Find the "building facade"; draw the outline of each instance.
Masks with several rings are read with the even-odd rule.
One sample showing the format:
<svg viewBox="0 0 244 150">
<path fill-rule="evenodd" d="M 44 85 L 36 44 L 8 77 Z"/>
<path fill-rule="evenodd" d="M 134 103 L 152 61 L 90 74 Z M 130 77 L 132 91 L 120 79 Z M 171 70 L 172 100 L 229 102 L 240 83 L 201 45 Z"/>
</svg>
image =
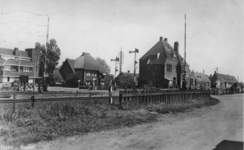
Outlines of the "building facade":
<svg viewBox="0 0 244 150">
<path fill-rule="evenodd" d="M 192 71 L 190 75 L 190 84 L 189 89 L 196 90 L 210 90 L 211 88 L 211 82 L 209 78 L 206 74 L 198 72 L 196 72 Z"/>
<path fill-rule="evenodd" d="M 29 83 L 33 83 L 34 79 L 39 79 L 39 67 L 40 51 L 35 49 L 27 49 L 24 51 L 18 50 L 18 48 L 14 48 L 12 51 L 12 49 L 0 48 L 0 66 L 1 70 L 0 75 L 0 83 L 10 83 L 17 82 L 24 83 L 22 82 Z"/>
<path fill-rule="evenodd" d="M 234 83 L 238 83 L 237 79 L 234 76 L 217 73 L 216 70 L 213 76 L 212 75 L 211 81 L 212 87 L 220 88 L 225 89 L 231 88 Z"/>
<path fill-rule="evenodd" d="M 88 53 L 83 53 L 83 54 L 74 60 L 72 59 L 66 59 L 62 65 L 59 70 L 61 75 L 65 81 L 67 78 L 69 74 L 75 73 L 79 74 L 79 79 L 81 84 L 92 84 L 94 83 L 100 85 L 104 85 L 105 81 L 106 71 L 105 67 L 103 66 L 98 62 Z"/>
<path fill-rule="evenodd" d="M 180 55 L 178 49 L 179 45 L 176 41 L 173 49 L 167 41 L 167 38 L 163 39 L 164 38 L 160 37 L 160 40 L 148 51 L 140 58 L 139 63 L 140 61 L 139 68 L 139 85 L 147 84 L 151 82 L 153 86 L 163 88 L 178 87 L 182 87 L 182 78 L 183 70 L 189 77 L 189 64 L 185 63 L 183 59 Z"/>
</svg>

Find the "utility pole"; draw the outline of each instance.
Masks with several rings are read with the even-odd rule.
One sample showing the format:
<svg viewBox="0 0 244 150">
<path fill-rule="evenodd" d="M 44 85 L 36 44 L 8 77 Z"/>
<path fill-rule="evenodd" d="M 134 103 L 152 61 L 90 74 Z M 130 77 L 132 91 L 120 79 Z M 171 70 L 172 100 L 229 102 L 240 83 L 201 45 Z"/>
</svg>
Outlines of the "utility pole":
<svg viewBox="0 0 244 150">
<path fill-rule="evenodd" d="M 136 57 L 136 53 L 139 53 L 139 51 L 136 47 L 135 50 L 136 51 L 129 51 L 129 53 L 135 53 L 134 58 L 134 87 L 135 89 L 136 77 L 136 63 L 137 65 Z"/>
<path fill-rule="evenodd" d="M 43 78 L 43 83 L 46 87 L 46 73 L 47 75 L 46 69 L 47 65 L 46 67 L 47 52 L 48 44 L 49 30 L 49 15 L 48 17 L 47 31 L 46 42 L 46 54 L 44 54 L 44 65 Z"/>
<path fill-rule="evenodd" d="M 184 56 L 185 60 L 184 58 L 185 67 L 186 65 L 186 13 L 185 16 L 185 31 L 184 44 Z"/>
<path fill-rule="evenodd" d="M 185 26 L 184 40 L 184 60 L 183 65 L 182 68 L 183 66 L 182 72 L 183 70 L 182 75 L 182 88 L 185 89 L 186 87 L 186 75 L 187 71 L 186 67 L 187 69 L 186 64 L 186 13 L 185 16 L 185 24 L 184 28 Z"/>
</svg>

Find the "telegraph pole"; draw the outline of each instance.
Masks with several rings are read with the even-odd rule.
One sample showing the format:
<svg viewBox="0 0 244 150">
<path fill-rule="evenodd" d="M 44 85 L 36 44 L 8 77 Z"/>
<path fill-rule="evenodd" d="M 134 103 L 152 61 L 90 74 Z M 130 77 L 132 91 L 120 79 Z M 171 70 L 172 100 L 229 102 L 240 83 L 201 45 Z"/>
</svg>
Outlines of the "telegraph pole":
<svg viewBox="0 0 244 150">
<path fill-rule="evenodd" d="M 182 89 L 185 89 L 186 87 L 186 73 L 187 73 L 186 69 L 187 71 L 186 66 L 186 13 L 185 15 L 185 22 L 184 20 L 185 24 L 184 28 L 185 26 L 184 40 L 184 59 L 183 66 L 182 81 Z"/>
<path fill-rule="evenodd" d="M 186 13 L 185 16 L 185 31 L 184 44 L 184 56 L 185 60 L 184 58 L 185 67 L 186 65 Z"/>
<path fill-rule="evenodd" d="M 44 65 L 43 78 L 44 82 L 43 80 L 43 83 L 46 87 L 46 76 L 47 72 L 46 74 L 46 69 L 47 65 L 46 67 L 47 52 L 48 44 L 49 30 L 49 15 L 48 18 L 47 30 L 46 43 L 46 54 L 44 54 Z"/>
</svg>

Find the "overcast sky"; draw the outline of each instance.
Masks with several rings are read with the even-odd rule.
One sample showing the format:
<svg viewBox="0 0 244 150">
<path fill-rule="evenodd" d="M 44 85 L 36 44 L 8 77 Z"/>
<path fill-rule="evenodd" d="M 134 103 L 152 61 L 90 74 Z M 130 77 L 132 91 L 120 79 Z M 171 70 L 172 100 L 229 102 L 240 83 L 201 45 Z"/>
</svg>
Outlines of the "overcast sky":
<svg viewBox="0 0 244 150">
<path fill-rule="evenodd" d="M 242 0 L 148 0 L 64 0 L 0 0 L 0 47 L 7 48 L 12 48 L 17 47 L 22 50 L 26 48 L 34 48 L 36 41 L 45 44 L 47 31 L 47 16 L 33 15 L 38 14 L 44 15 L 48 13 L 50 18 L 49 39 L 55 38 L 61 50 L 61 54 L 60 65 L 66 58 L 75 59 L 84 52 L 88 52 L 94 57 L 99 57 L 104 58 L 111 67 L 111 73 L 114 73 L 114 63 L 109 60 L 115 58 L 121 49 L 124 53 L 124 60 L 123 71 L 129 70 L 133 73 L 133 67 L 134 55 L 128 53 L 130 50 L 139 49 L 138 59 L 148 51 L 152 46 L 158 42 L 160 36 L 167 38 L 169 43 L 172 47 L 175 41 L 179 42 L 180 53 L 183 57 L 184 47 L 184 14 L 187 14 L 187 27 L 186 31 L 187 37 L 186 41 L 187 61 L 190 65 L 190 69 L 201 73 L 204 69 L 206 74 L 213 74 L 218 66 L 219 73 L 233 75 L 243 81 L 243 64 L 244 56 L 243 52 L 244 34 L 244 18 L 243 4 Z M 32 13 L 27 13 L 19 10 L 24 10 Z"/>
</svg>

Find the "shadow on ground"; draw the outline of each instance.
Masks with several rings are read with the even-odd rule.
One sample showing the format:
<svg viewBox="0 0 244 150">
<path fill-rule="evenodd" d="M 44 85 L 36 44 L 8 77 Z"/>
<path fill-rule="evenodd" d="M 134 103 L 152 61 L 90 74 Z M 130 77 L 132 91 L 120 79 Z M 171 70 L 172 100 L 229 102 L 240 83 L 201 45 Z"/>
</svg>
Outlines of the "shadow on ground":
<svg viewBox="0 0 244 150">
<path fill-rule="evenodd" d="M 243 142 L 234 141 L 224 140 L 218 144 L 215 149 L 212 150 L 243 150 Z"/>
</svg>

